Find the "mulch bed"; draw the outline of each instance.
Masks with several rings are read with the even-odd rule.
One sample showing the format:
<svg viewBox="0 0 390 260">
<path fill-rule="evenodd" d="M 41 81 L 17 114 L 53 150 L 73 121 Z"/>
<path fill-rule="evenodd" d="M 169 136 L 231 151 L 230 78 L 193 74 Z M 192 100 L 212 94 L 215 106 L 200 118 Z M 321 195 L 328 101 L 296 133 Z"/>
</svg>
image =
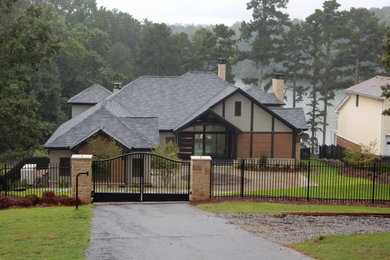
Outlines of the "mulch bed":
<svg viewBox="0 0 390 260">
<path fill-rule="evenodd" d="M 53 192 L 44 192 L 41 197 L 34 195 L 28 195 L 24 197 L 17 196 L 7 197 L 4 195 L 0 195 L 0 209 L 17 208 L 28 208 L 32 207 L 53 206 L 73 206 L 76 204 L 76 200 L 74 198 L 62 195 L 56 196 Z"/>
</svg>

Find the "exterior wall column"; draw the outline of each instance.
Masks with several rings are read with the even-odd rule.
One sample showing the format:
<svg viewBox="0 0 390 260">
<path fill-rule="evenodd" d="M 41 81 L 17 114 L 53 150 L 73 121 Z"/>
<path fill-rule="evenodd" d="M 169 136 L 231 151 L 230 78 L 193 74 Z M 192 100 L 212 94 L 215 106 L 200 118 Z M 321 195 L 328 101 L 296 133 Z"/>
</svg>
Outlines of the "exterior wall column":
<svg viewBox="0 0 390 260">
<path fill-rule="evenodd" d="M 79 201 L 85 204 L 91 203 L 92 179 L 92 155 L 75 154 L 71 156 L 72 174 L 72 197 L 76 199 L 76 176 L 81 172 L 88 171 L 89 175 L 80 175 L 78 179 L 79 183 L 78 192 Z"/>
<path fill-rule="evenodd" d="M 190 174 L 191 178 L 190 195 L 190 200 L 194 202 L 205 201 L 210 199 L 210 188 L 211 166 L 211 156 L 191 156 L 191 167 Z"/>
</svg>

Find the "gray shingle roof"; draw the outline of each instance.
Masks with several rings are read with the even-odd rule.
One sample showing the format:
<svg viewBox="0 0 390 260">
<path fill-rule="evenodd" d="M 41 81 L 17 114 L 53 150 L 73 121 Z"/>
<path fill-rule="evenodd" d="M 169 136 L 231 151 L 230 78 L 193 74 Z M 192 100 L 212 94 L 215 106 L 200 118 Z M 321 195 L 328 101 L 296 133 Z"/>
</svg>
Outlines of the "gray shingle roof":
<svg viewBox="0 0 390 260">
<path fill-rule="evenodd" d="M 280 106 L 285 104 L 278 99 L 277 99 L 274 93 L 269 93 L 265 92 L 255 85 L 245 85 L 240 88 L 259 102 L 265 105 L 276 105 Z"/>
<path fill-rule="evenodd" d="M 141 77 L 122 88 L 122 89 L 108 98 L 113 99 L 124 107 L 133 114 L 140 117 L 147 116 L 151 116 L 158 117 L 160 122 L 160 130 L 170 130 L 176 127 L 191 114 L 195 112 L 216 95 L 226 88 L 232 87 L 229 83 L 219 78 L 216 74 L 209 72 L 189 72 L 179 77 Z"/>
<path fill-rule="evenodd" d="M 159 130 L 176 130 L 190 122 L 235 92 L 245 93 L 259 103 L 269 105 L 283 105 L 273 94 L 266 93 L 254 86 L 238 88 L 219 78 L 216 74 L 209 72 L 189 72 L 177 77 L 157 77 L 147 76 L 141 77 L 130 83 L 117 92 L 108 96 L 101 102 L 60 126 L 45 144 L 46 148 L 72 148 L 84 141 L 95 133 L 102 131 L 114 138 L 123 145 L 129 148 L 151 148 L 159 143 Z M 271 111 L 298 129 L 307 129 L 305 117 L 303 109 L 290 109 L 270 107 Z M 83 103 L 88 102 L 84 98 Z"/>
<path fill-rule="evenodd" d="M 159 130 L 158 119 L 154 117 L 152 118 L 122 117 L 113 114 L 110 110 L 113 102 L 103 101 L 61 125 L 54 133 L 45 144 L 45 148 L 64 148 L 71 149 L 86 140 L 94 134 L 101 131 L 107 134 L 129 149 L 133 148 L 152 148 L 159 143 Z"/>
<path fill-rule="evenodd" d="M 94 84 L 89 87 L 71 98 L 67 101 L 67 103 L 74 104 L 96 104 L 103 100 L 111 94 L 113 93 L 111 92 L 102 86 L 98 84 Z"/>
<path fill-rule="evenodd" d="M 273 107 L 269 107 L 269 109 L 282 118 L 288 122 L 296 128 L 300 130 L 307 130 L 308 128 L 303 108 L 285 108 Z"/>
<path fill-rule="evenodd" d="M 385 97 L 382 97 L 382 91 L 381 87 L 383 86 L 390 85 L 390 77 L 378 76 L 372 78 L 357 84 L 345 90 L 346 94 L 356 94 L 370 97 L 380 99 L 385 99 Z"/>
</svg>

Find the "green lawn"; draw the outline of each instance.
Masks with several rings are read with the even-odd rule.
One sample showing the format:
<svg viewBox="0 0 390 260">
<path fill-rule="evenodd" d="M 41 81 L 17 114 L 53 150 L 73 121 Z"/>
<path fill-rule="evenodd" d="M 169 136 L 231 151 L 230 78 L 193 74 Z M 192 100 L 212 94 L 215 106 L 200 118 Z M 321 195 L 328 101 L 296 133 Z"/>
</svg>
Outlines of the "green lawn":
<svg viewBox="0 0 390 260">
<path fill-rule="evenodd" d="M 240 202 L 223 202 L 219 203 L 200 204 L 196 207 L 209 212 L 227 212 L 238 213 L 242 212 L 249 213 L 279 213 L 283 211 L 290 211 L 313 212 L 339 212 L 352 213 L 356 212 L 369 213 L 390 213 L 390 208 L 378 208 L 374 207 L 354 206 L 325 205 L 304 205 L 292 204 L 270 203 L 241 202 Z"/>
<path fill-rule="evenodd" d="M 0 210 L 0 259 L 83 259 L 85 249 L 89 239 L 89 222 L 92 215 L 91 206 L 82 206 L 77 210 L 73 207 L 53 207 L 21 209 Z"/>
<path fill-rule="evenodd" d="M 383 233 L 365 234 L 359 235 L 337 236 L 331 236 L 305 241 L 307 242 L 286 245 L 304 253 L 318 259 L 334 260 L 345 259 L 390 259 L 390 248 L 389 244 L 390 238 L 390 232 Z"/>
<path fill-rule="evenodd" d="M 376 200 L 390 200 L 390 185 L 374 183 L 376 184 L 374 186 L 372 180 L 356 177 L 349 177 L 339 174 L 337 168 L 328 166 L 320 162 L 312 161 L 311 164 L 311 169 L 310 180 L 311 184 L 309 188 L 305 187 L 271 189 L 245 191 L 243 196 L 259 196 L 282 197 L 292 197 L 307 198 L 308 194 L 310 198 L 339 199 L 349 199 L 370 200 L 373 198 Z M 233 192 L 229 193 L 219 193 L 213 194 L 214 197 L 223 196 L 236 196 L 240 194 L 239 192 Z M 309 177 L 307 171 L 308 170 L 302 170 L 302 175 L 307 178 Z M 244 187 L 251 187 L 252 184 L 248 184 Z M 287 179 L 290 173 L 286 172 Z"/>
</svg>

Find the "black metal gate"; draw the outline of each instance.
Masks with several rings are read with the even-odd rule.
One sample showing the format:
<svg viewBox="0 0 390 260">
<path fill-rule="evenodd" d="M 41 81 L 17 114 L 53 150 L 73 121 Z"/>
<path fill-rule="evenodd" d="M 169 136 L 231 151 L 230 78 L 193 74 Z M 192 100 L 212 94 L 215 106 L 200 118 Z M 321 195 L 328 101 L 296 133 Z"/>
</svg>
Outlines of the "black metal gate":
<svg viewBox="0 0 390 260">
<path fill-rule="evenodd" d="M 190 179 L 190 162 L 178 161 L 173 160 L 151 153 L 130 153 L 113 158 L 104 160 L 93 161 L 93 189 L 92 194 L 94 202 L 129 201 L 189 201 Z"/>
</svg>

